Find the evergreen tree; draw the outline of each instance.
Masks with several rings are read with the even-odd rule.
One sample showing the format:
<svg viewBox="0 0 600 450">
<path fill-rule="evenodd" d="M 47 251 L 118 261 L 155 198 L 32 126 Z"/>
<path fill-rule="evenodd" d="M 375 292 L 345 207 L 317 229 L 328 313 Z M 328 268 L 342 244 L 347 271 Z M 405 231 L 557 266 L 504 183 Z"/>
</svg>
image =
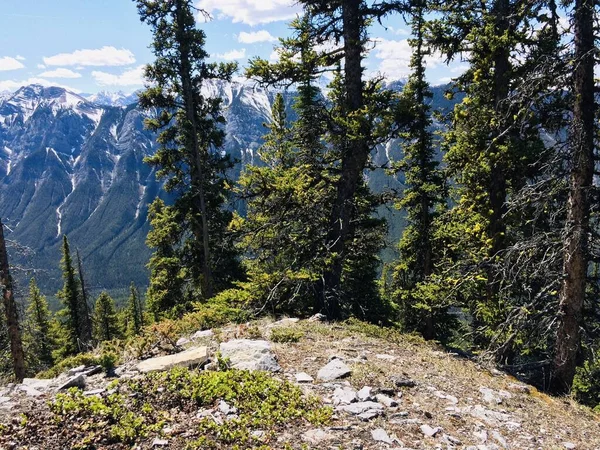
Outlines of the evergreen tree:
<svg viewBox="0 0 600 450">
<path fill-rule="evenodd" d="M 580 346 L 580 331 L 589 267 L 588 237 L 590 230 L 590 195 L 594 173 L 594 158 L 596 131 L 596 113 L 597 109 L 594 78 L 596 42 L 594 23 L 597 15 L 596 2 L 592 0 L 576 0 L 573 12 L 574 36 L 574 67 L 572 83 L 573 101 L 573 119 L 570 132 L 570 144 L 571 170 L 564 246 L 563 269 L 564 275 L 559 299 L 558 324 L 554 349 L 552 387 L 554 391 L 561 393 L 570 391 L 576 371 L 578 353 Z"/>
<path fill-rule="evenodd" d="M 161 199 L 157 199 L 149 207 L 148 215 L 151 227 L 147 237 L 147 245 L 155 250 L 147 266 L 151 269 L 149 287 L 146 294 L 148 311 L 152 314 L 155 320 L 159 319 L 161 315 L 171 311 L 179 304 L 184 303 L 186 297 L 184 293 L 187 275 L 187 270 L 182 263 L 178 247 L 183 231 L 179 221 L 176 208 L 166 205 Z"/>
<path fill-rule="evenodd" d="M 133 281 L 130 286 L 130 295 L 128 300 L 127 311 L 127 316 L 128 320 L 131 325 L 130 329 L 133 335 L 137 335 L 140 334 L 141 330 L 144 325 L 142 304 L 138 290 Z"/>
<path fill-rule="evenodd" d="M 10 273 L 8 256 L 4 234 L 4 225 L 0 220 L 0 286 L 2 291 L 3 305 L 6 320 L 7 334 L 10 345 L 10 350 L 12 361 L 12 367 L 16 380 L 20 382 L 25 376 L 25 357 L 23 347 L 20 327 L 16 302 L 14 297 L 12 277 Z"/>
<path fill-rule="evenodd" d="M 79 281 L 81 298 L 79 303 L 80 309 L 80 314 L 82 318 L 82 323 L 81 338 L 82 342 L 90 343 L 92 339 L 92 335 L 93 329 L 91 313 L 88 300 L 88 293 L 86 287 L 82 261 L 78 249 L 76 251 L 78 277 Z"/>
<path fill-rule="evenodd" d="M 82 338 L 88 334 L 85 328 L 86 320 L 83 316 L 82 312 L 84 309 L 81 304 L 80 288 L 71 255 L 69 243 L 66 234 L 63 238 L 61 266 L 64 282 L 62 290 L 57 293 L 57 297 L 62 301 L 64 308 L 59 314 L 62 320 L 63 330 L 65 334 L 63 342 L 63 347 L 62 351 L 63 355 L 69 355 L 79 353 L 85 350 L 90 343 Z"/>
<path fill-rule="evenodd" d="M 221 98 L 206 97 L 202 92 L 203 85 L 210 81 L 229 80 L 236 68 L 235 64 L 211 64 L 206 62 L 205 33 L 197 28 L 195 16 L 196 11 L 191 0 L 167 0 L 159 2 L 148 0 L 137 0 L 137 5 L 141 20 L 150 25 L 154 36 L 152 47 L 157 60 L 146 68 L 145 75 L 151 86 L 140 95 L 140 105 L 145 109 L 157 111 L 156 115 L 146 121 L 147 128 L 158 133 L 159 150 L 152 156 L 147 158 L 147 162 L 158 169 L 158 178 L 166 178 L 165 190 L 175 193 L 177 198 L 172 208 L 176 211 L 182 227 L 181 240 L 176 246 L 182 264 L 188 271 L 192 287 L 200 289 L 201 298 L 208 299 L 238 276 L 239 267 L 231 240 L 227 236 L 227 226 L 232 214 L 223 208 L 228 193 L 225 173 L 231 166 L 230 160 L 219 151 L 224 139 L 223 125 L 225 120 L 221 112 Z M 158 288 L 159 280 L 153 279 L 152 284 Z M 161 290 L 169 289 L 166 284 Z"/>
<path fill-rule="evenodd" d="M 26 313 L 30 343 L 29 348 L 30 356 L 34 359 L 37 369 L 46 368 L 50 368 L 54 363 L 54 359 L 52 353 L 56 345 L 53 333 L 51 312 L 50 312 L 46 298 L 42 294 L 39 289 L 34 278 L 30 279 L 28 305 Z"/>
<path fill-rule="evenodd" d="M 115 304 L 113 299 L 106 292 L 102 292 L 96 300 L 94 315 L 95 329 L 95 339 L 99 342 L 109 341 L 120 337 L 119 323 Z"/>
<path fill-rule="evenodd" d="M 413 37 L 410 41 L 413 51 L 411 62 L 412 73 L 402 91 L 402 97 L 407 113 L 406 129 L 401 134 L 404 158 L 397 168 L 404 172 L 405 186 L 402 199 L 398 203 L 399 208 L 406 210 L 406 225 L 399 246 L 399 261 L 395 269 L 393 284 L 395 302 L 400 306 L 400 320 L 406 330 L 421 332 L 426 339 L 432 339 L 440 334 L 439 328 L 448 321 L 446 314 L 447 307 L 437 291 L 431 292 L 431 286 L 426 285 L 432 275 L 439 255 L 439 249 L 434 249 L 434 223 L 445 203 L 446 193 L 444 176 L 435 157 L 436 152 L 431 128 L 432 122 L 430 102 L 432 95 L 425 73 L 425 57 L 430 54 L 425 42 L 426 22 L 424 17 L 426 10 L 425 1 L 414 1 L 411 12 Z"/>
</svg>

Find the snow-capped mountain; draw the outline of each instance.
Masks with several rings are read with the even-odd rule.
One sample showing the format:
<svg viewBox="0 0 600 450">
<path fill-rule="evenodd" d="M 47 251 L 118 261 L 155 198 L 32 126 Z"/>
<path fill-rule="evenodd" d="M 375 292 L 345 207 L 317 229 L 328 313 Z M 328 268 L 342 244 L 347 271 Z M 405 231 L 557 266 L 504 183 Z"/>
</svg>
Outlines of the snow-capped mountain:
<svg viewBox="0 0 600 450">
<path fill-rule="evenodd" d="M 126 103 L 122 94 L 101 93 L 90 99 L 61 88 L 30 85 L 0 99 L 0 216 L 10 229 L 8 238 L 27 248 L 28 252 L 13 252 L 13 261 L 20 266 L 35 268 L 39 283 L 50 293 L 61 286 L 59 265 L 62 234 L 68 235 L 73 248 L 79 248 L 92 288 L 123 288 L 133 281 L 141 285 L 147 283 L 146 265 L 150 252 L 144 244 L 148 228 L 147 207 L 159 195 L 163 195 L 154 173 L 143 161 L 144 157 L 152 154 L 156 148 L 155 136 L 143 128 L 145 115 L 134 103 L 119 107 L 119 102 Z M 266 131 L 263 124 L 270 120 L 270 110 L 275 94 L 256 87 L 251 82 L 235 81 L 210 83 L 204 88 L 207 96 L 221 96 L 224 100 L 227 139 L 223 150 L 238 161 L 231 175 L 235 180 L 244 166 L 253 162 Z M 401 179 L 391 178 L 382 170 L 367 173 L 370 186 L 378 191 L 387 188 L 402 189 Z M 375 165 L 384 166 L 389 160 L 401 157 L 399 146 L 392 141 L 372 154 Z M 443 88 L 435 88 L 433 103 L 442 108 L 448 107 L 443 97 Z M 401 221 L 394 219 L 389 225 L 396 237 L 402 226 Z M 293 91 L 284 95 L 289 106 L 293 100 Z M 21 282 L 31 275 L 18 273 Z"/>
<path fill-rule="evenodd" d="M 101 91 L 95 94 L 82 94 L 82 97 L 94 104 L 104 106 L 128 106 L 137 102 L 138 100 L 138 91 L 130 94 L 127 94 L 121 91 L 115 92 Z"/>
</svg>

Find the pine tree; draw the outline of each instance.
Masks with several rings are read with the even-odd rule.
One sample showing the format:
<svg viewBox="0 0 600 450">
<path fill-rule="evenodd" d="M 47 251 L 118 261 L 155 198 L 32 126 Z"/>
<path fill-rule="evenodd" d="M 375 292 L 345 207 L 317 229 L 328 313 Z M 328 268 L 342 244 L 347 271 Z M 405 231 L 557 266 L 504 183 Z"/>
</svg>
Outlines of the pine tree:
<svg viewBox="0 0 600 450">
<path fill-rule="evenodd" d="M 131 325 L 130 329 L 132 334 L 136 335 L 140 334 L 141 330 L 144 325 L 142 304 L 138 290 L 133 281 L 130 286 L 130 295 L 128 300 L 127 311 L 127 316 L 128 320 Z"/>
<path fill-rule="evenodd" d="M 22 381 L 25 376 L 25 358 L 18 315 L 17 306 L 14 298 L 13 285 L 13 281 L 10 273 L 8 256 L 4 234 L 4 226 L 0 220 L 0 286 L 2 290 L 3 304 L 12 361 L 14 375 L 17 381 Z"/>
<path fill-rule="evenodd" d="M 395 302 L 400 306 L 400 320 L 406 330 L 421 332 L 427 340 L 439 336 L 440 325 L 447 321 L 446 312 L 447 308 L 437 292 L 430 293 L 431 289 L 426 283 L 433 273 L 440 249 L 434 249 L 434 223 L 445 203 L 446 193 L 444 176 L 435 157 L 436 153 L 432 131 L 432 120 L 430 103 L 432 96 L 425 74 L 425 57 L 430 53 L 424 41 L 426 22 L 424 17 L 426 10 L 424 1 L 415 1 L 411 12 L 413 37 L 410 41 L 413 51 L 411 62 L 412 73 L 402 91 L 402 97 L 409 120 L 404 131 L 401 135 L 404 158 L 397 168 L 404 172 L 406 186 L 402 197 L 397 206 L 406 211 L 406 225 L 399 246 L 399 262 L 395 269 L 393 284 Z"/>
<path fill-rule="evenodd" d="M 593 182 L 596 127 L 595 123 L 597 107 L 595 96 L 594 72 L 595 66 L 595 34 L 594 23 L 597 12 L 595 0 L 577 0 L 573 9 L 574 41 L 575 47 L 573 81 L 573 119 L 570 132 L 570 155 L 572 163 L 565 233 L 563 265 L 564 276 L 559 299 L 558 323 L 553 360 L 552 389 L 556 392 L 562 393 L 570 391 L 576 369 L 580 342 L 579 330 L 582 324 L 582 312 L 586 291 L 589 261 L 588 237 L 589 233 L 590 201 L 589 197 Z"/>
<path fill-rule="evenodd" d="M 99 342 L 109 341 L 117 338 L 121 336 L 115 303 L 113 299 L 106 292 L 102 292 L 96 300 L 94 313 L 95 331 L 95 339 Z"/>
<path fill-rule="evenodd" d="M 92 320 L 85 280 L 82 261 L 78 249 L 76 251 L 77 267 L 78 277 L 80 288 L 80 292 L 81 296 L 79 304 L 82 320 L 81 341 L 88 344 L 91 343 L 93 329 Z"/>
<path fill-rule="evenodd" d="M 221 111 L 221 98 L 204 97 L 202 86 L 212 80 L 229 80 L 236 68 L 235 64 L 211 64 L 206 62 L 205 33 L 196 27 L 195 10 L 192 0 L 167 0 L 163 1 L 137 0 L 137 5 L 141 20 L 149 24 L 154 35 L 152 47 L 156 58 L 155 62 L 147 66 L 145 74 L 151 86 L 140 95 L 140 104 L 144 109 L 158 111 L 153 118 L 146 120 L 146 128 L 159 133 L 158 141 L 160 146 L 154 155 L 145 160 L 158 169 L 157 176 L 166 179 L 165 190 L 175 193 L 177 198 L 172 208 L 176 209 L 182 228 L 181 241 L 176 246 L 181 255 L 181 262 L 188 270 L 193 287 L 201 290 L 201 298 L 208 299 L 238 276 L 239 267 L 231 240 L 227 236 L 227 226 L 232 214 L 223 207 L 228 195 L 226 173 L 232 162 L 218 151 L 224 140 L 222 125 L 225 121 Z M 151 282 L 156 286 L 160 281 L 155 279 Z"/>
<path fill-rule="evenodd" d="M 28 355 L 34 359 L 38 369 L 45 368 L 50 368 L 54 363 L 54 359 L 52 353 L 56 346 L 56 343 L 53 335 L 52 320 L 52 316 L 46 298 L 42 294 L 38 287 L 34 278 L 30 279 L 28 305 L 26 313 L 30 343 L 29 350 L 32 354 Z"/>
<path fill-rule="evenodd" d="M 90 343 L 82 339 L 88 334 L 85 329 L 86 319 L 82 316 L 82 311 L 80 289 L 72 259 L 68 240 L 65 234 L 63 240 L 61 266 L 63 273 L 63 278 L 64 282 L 63 289 L 57 293 L 57 297 L 62 301 L 64 308 L 59 314 L 62 320 L 63 330 L 65 334 L 62 351 L 63 355 L 70 355 L 83 352 Z"/>
</svg>

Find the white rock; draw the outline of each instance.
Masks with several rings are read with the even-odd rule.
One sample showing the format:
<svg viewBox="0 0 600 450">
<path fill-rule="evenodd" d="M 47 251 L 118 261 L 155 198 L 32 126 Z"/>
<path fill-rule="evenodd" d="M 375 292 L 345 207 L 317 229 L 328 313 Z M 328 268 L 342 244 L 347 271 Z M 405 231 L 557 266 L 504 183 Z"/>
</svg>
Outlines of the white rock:
<svg viewBox="0 0 600 450">
<path fill-rule="evenodd" d="M 350 387 L 344 387 L 342 388 L 336 388 L 333 394 L 332 399 L 334 405 L 345 404 L 349 404 L 357 400 L 356 391 Z"/>
<path fill-rule="evenodd" d="M 371 431 L 371 435 L 374 440 L 379 442 L 383 442 L 389 444 L 393 444 L 393 440 L 389 437 L 388 433 L 383 429 L 381 428 L 376 429 Z"/>
<path fill-rule="evenodd" d="M 327 321 L 327 317 L 324 314 L 318 313 L 308 319 L 309 322 L 323 322 Z"/>
<path fill-rule="evenodd" d="M 373 398 L 371 394 L 372 389 L 373 388 L 369 386 L 365 386 L 359 390 L 356 395 L 357 399 L 364 402 L 364 401 L 373 400 Z"/>
<path fill-rule="evenodd" d="M 203 331 L 198 331 L 191 336 L 192 341 L 193 340 L 197 340 L 205 338 L 211 338 L 214 336 L 214 332 L 211 330 L 201 330 Z"/>
<path fill-rule="evenodd" d="M 371 411 L 372 412 L 382 413 L 383 407 L 380 403 L 369 401 L 365 402 L 360 402 L 352 403 L 348 405 L 341 405 L 336 408 L 337 411 L 341 411 L 346 412 L 350 414 L 357 415 Z"/>
<path fill-rule="evenodd" d="M 351 374 L 351 370 L 344 362 L 339 359 L 332 359 L 327 365 L 323 367 L 318 371 L 317 378 L 324 381 L 331 381 L 337 379 L 342 378 Z"/>
<path fill-rule="evenodd" d="M 423 434 L 428 437 L 433 437 L 441 431 L 441 428 L 439 427 L 432 428 L 432 427 L 426 424 L 422 424 L 424 425 L 421 425 L 420 429 Z"/>
<path fill-rule="evenodd" d="M 182 352 L 171 355 L 162 356 L 141 361 L 137 366 L 137 370 L 144 373 L 167 370 L 174 367 L 187 367 L 200 365 L 207 361 L 208 357 L 208 350 L 206 346 L 191 348 Z"/>
<path fill-rule="evenodd" d="M 48 390 L 55 383 L 55 379 L 44 379 L 28 378 L 24 378 L 22 384 L 22 385 L 29 386 L 38 390 L 43 391 Z"/>
<path fill-rule="evenodd" d="M 377 394 L 376 397 L 377 401 L 387 407 L 394 407 L 398 406 L 398 402 L 391 398 L 385 395 L 381 394 Z"/>
<path fill-rule="evenodd" d="M 500 404 L 502 403 L 502 399 L 494 390 L 484 387 L 480 387 L 480 389 L 479 390 L 483 397 L 483 401 L 489 404 Z"/>
<path fill-rule="evenodd" d="M 390 361 L 395 361 L 397 358 L 394 356 L 386 354 L 376 354 L 376 358 L 378 359 Z"/>
<path fill-rule="evenodd" d="M 220 351 L 223 358 L 229 358 L 232 368 L 243 370 L 260 370 L 274 372 L 279 372 L 281 368 L 277 362 L 274 355 L 271 351 L 270 342 L 263 340 L 238 339 L 225 342 L 220 344 Z"/>
<path fill-rule="evenodd" d="M 16 388 L 20 391 L 23 392 L 28 396 L 33 397 L 37 397 L 44 394 L 40 391 L 32 387 L 25 385 L 20 385 Z"/>
<path fill-rule="evenodd" d="M 187 344 L 191 342 L 190 339 L 189 339 L 185 337 L 182 337 L 177 340 L 176 345 L 177 346 L 179 347 Z"/>
<path fill-rule="evenodd" d="M 81 374 L 80 374 L 71 378 L 65 382 L 57 388 L 57 391 L 65 390 L 70 388 L 72 387 L 76 387 L 82 389 L 85 387 L 85 376 Z"/>
<path fill-rule="evenodd" d="M 68 370 L 67 373 L 68 376 L 72 376 L 84 371 L 86 367 L 84 366 L 86 365 L 82 365 L 75 367 Z"/>
<path fill-rule="evenodd" d="M 296 382 L 301 383 L 311 383 L 315 380 L 310 375 L 304 372 L 300 372 L 295 374 L 295 376 Z"/>
<path fill-rule="evenodd" d="M 221 400 L 218 405 L 218 408 L 221 413 L 225 415 L 234 414 L 238 413 L 237 412 L 237 408 L 230 406 L 228 403 L 223 400 Z"/>
<path fill-rule="evenodd" d="M 569 449 L 576 449 L 576 445 L 574 443 L 568 442 L 563 442 L 562 444 L 564 448 Z"/>
<path fill-rule="evenodd" d="M 492 437 L 505 449 L 511 448 L 510 447 L 507 441 L 498 431 L 494 430 L 493 432 L 492 430 Z"/>
<path fill-rule="evenodd" d="M 155 438 L 152 443 L 152 446 L 155 447 L 163 447 L 168 445 L 169 443 L 169 441 L 164 439 Z"/>
</svg>

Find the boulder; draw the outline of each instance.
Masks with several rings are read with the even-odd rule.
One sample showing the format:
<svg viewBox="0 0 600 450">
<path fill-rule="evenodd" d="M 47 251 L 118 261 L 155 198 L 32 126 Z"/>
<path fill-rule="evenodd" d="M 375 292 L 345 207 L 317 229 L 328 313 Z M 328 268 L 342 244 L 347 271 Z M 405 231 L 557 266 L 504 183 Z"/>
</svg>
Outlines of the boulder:
<svg viewBox="0 0 600 450">
<path fill-rule="evenodd" d="M 50 379 L 24 378 L 21 384 L 23 386 L 28 386 L 32 388 L 36 389 L 40 391 L 45 391 L 51 388 L 55 381 L 56 380 Z"/>
<path fill-rule="evenodd" d="M 144 373 L 167 370 L 174 367 L 185 367 L 198 366 L 206 362 L 208 358 L 208 351 L 207 347 L 203 346 L 201 347 L 195 347 L 176 354 L 157 357 L 145 360 L 141 362 L 137 365 L 137 370 Z"/>
<path fill-rule="evenodd" d="M 310 375 L 304 372 L 300 372 L 295 374 L 295 378 L 297 383 L 311 383 L 315 380 Z"/>
<path fill-rule="evenodd" d="M 194 340 L 205 339 L 209 339 L 213 337 L 215 333 L 211 330 L 200 330 L 202 331 L 198 331 L 191 336 L 191 339 Z"/>
<path fill-rule="evenodd" d="M 70 378 L 65 382 L 57 388 L 57 391 L 65 390 L 70 388 L 75 387 L 82 389 L 86 388 L 85 387 L 85 376 L 81 374 L 74 376 Z"/>
<path fill-rule="evenodd" d="M 318 371 L 317 378 L 323 381 L 330 381 L 341 378 L 345 377 L 351 374 L 351 370 L 342 360 L 338 359 L 332 359 L 328 364 L 323 367 Z"/>
<path fill-rule="evenodd" d="M 281 368 L 277 362 L 268 341 L 262 340 L 237 339 L 226 342 L 220 344 L 220 351 L 223 358 L 229 359 L 232 368 L 243 370 L 260 370 L 274 372 L 279 372 Z"/>
</svg>

